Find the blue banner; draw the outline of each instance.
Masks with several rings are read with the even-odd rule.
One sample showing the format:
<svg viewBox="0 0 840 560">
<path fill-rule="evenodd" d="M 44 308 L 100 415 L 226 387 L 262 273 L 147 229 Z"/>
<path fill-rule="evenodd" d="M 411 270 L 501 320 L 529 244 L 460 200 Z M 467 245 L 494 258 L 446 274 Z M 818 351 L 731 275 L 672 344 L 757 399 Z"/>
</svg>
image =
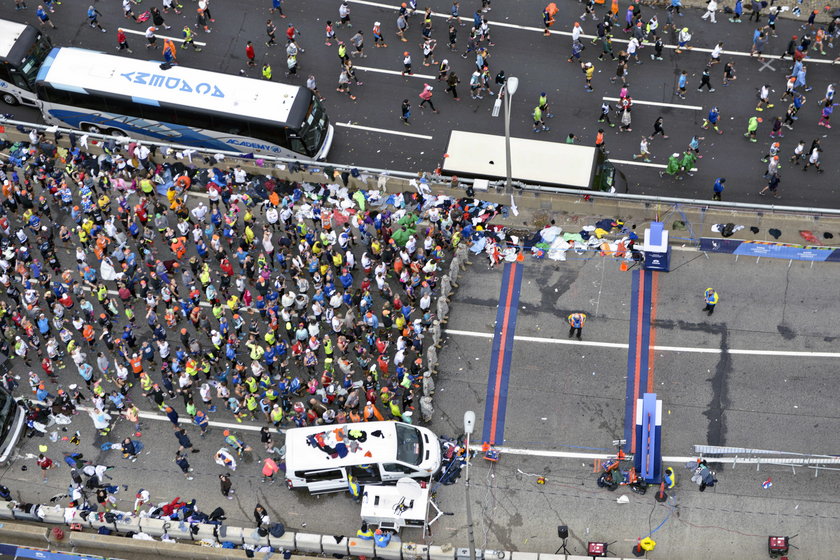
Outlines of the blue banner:
<svg viewBox="0 0 840 560">
<path fill-rule="evenodd" d="M 825 262 L 840 262 L 840 250 L 831 247 L 809 246 L 772 242 L 738 240 L 714 238 L 700 238 L 700 251 L 726 253 L 747 256 L 763 257 L 793 260 Z"/>
<path fill-rule="evenodd" d="M 55 552 L 47 550 L 25 547 L 17 547 L 15 558 L 22 559 L 45 560 L 103 560 L 103 557 L 63 552 Z"/>
</svg>

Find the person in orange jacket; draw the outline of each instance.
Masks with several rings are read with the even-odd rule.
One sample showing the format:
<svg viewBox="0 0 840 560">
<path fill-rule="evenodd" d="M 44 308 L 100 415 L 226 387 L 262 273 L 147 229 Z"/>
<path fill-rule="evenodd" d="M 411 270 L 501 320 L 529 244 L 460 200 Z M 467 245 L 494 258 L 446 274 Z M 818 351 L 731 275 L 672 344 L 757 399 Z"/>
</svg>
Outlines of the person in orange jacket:
<svg viewBox="0 0 840 560">
<path fill-rule="evenodd" d="M 375 417 L 375 419 L 379 421 L 384 421 L 384 417 L 381 413 L 371 401 L 368 401 L 363 411 L 364 421 L 373 421 Z"/>
</svg>

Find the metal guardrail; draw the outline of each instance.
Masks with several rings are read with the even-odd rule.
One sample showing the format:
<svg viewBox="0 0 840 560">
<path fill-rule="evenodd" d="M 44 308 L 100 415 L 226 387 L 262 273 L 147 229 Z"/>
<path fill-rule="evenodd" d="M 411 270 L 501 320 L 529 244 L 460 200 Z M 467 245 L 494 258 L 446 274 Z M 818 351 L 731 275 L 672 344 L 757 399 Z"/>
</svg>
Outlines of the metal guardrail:
<svg viewBox="0 0 840 560">
<path fill-rule="evenodd" d="M 840 467 L 833 468 L 826 465 L 840 465 L 840 456 L 816 454 L 810 454 L 772 450 L 704 445 L 694 445 L 694 452 L 700 456 L 711 460 L 726 456 L 732 464 L 733 470 L 738 463 L 756 464 L 756 471 L 760 470 L 761 465 L 778 465 L 790 467 L 795 475 L 797 467 L 805 467 L 814 469 L 816 478 L 821 470 L 840 471 Z"/>
<path fill-rule="evenodd" d="M 771 213 L 784 213 L 813 216 L 831 216 L 840 217 L 840 209 L 774 205 L 704 200 L 676 197 L 669 197 L 565 188 L 541 185 L 533 185 L 515 181 L 514 185 L 522 190 L 543 193 L 578 196 L 617 201 L 623 201 L 648 205 L 657 204 L 676 206 L 682 205 L 698 207 L 702 210 L 743 210 Z M 422 175 L 431 181 L 441 184 L 449 184 L 451 177 L 434 174 L 414 173 L 402 171 L 297 158 L 270 156 L 248 157 L 241 152 L 212 150 L 161 142 L 142 140 L 142 144 L 179 151 L 190 150 L 197 154 L 209 156 L 220 154 L 226 157 L 253 161 L 257 159 L 277 164 L 289 164 L 295 162 L 301 165 L 320 168 L 329 167 L 348 172 L 352 169 L 356 169 L 360 172 L 408 180 L 417 179 Z M 84 135 L 102 141 L 117 140 L 122 143 L 136 141 L 126 136 L 112 136 L 10 119 L 0 115 L 0 125 L 4 124 L 40 130 L 46 133 L 59 133 L 66 135 L 72 132 L 78 136 Z M 490 182 L 494 189 L 500 190 L 504 188 L 504 180 Z M 460 183 L 471 184 L 473 179 L 459 178 Z"/>
</svg>

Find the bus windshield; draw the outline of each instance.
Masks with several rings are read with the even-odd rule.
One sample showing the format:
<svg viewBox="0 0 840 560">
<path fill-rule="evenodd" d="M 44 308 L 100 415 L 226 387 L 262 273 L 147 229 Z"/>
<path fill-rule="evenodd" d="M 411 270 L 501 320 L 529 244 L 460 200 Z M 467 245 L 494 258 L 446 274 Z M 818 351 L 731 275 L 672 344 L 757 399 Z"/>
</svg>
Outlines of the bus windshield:
<svg viewBox="0 0 840 560">
<path fill-rule="evenodd" d="M 51 45 L 49 39 L 43 35 L 39 35 L 38 39 L 29 49 L 20 62 L 19 71 L 25 78 L 30 87 L 34 89 L 34 84 L 40 68 L 42 64 L 51 51 Z"/>
<path fill-rule="evenodd" d="M 423 455 L 423 447 L 421 434 L 417 429 L 411 426 L 402 424 L 396 424 L 397 448 L 397 460 L 414 465 L 420 465 Z"/>
<path fill-rule="evenodd" d="M 322 145 L 328 126 L 326 113 L 320 101 L 313 95 L 311 104 L 306 119 L 301 127 L 300 136 L 304 143 L 308 156 L 315 156 Z"/>
</svg>

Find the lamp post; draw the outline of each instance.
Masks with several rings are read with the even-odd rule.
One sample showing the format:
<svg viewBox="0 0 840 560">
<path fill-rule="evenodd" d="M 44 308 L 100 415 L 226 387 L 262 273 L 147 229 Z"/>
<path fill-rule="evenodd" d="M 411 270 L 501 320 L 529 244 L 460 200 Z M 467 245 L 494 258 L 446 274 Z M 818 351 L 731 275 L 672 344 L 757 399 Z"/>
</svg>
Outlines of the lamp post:
<svg viewBox="0 0 840 560">
<path fill-rule="evenodd" d="M 517 77 L 512 76 L 507 78 L 502 88 L 504 92 L 505 102 L 505 112 L 504 116 L 505 122 L 505 138 L 506 160 L 506 188 L 508 192 L 512 189 L 512 172 L 510 138 L 510 119 L 512 98 L 518 88 L 519 81 Z M 498 116 L 501 97 L 499 97 L 496 102 L 491 116 Z"/>
<path fill-rule="evenodd" d="M 466 438 L 466 466 L 465 481 L 466 509 L 468 528 L 468 533 L 470 560 L 476 560 L 475 542 L 470 495 L 470 477 L 469 473 L 470 461 L 470 451 L 469 447 L 470 437 L 474 430 L 475 422 L 475 415 L 474 411 L 466 411 L 464 414 L 463 425 Z"/>
</svg>

